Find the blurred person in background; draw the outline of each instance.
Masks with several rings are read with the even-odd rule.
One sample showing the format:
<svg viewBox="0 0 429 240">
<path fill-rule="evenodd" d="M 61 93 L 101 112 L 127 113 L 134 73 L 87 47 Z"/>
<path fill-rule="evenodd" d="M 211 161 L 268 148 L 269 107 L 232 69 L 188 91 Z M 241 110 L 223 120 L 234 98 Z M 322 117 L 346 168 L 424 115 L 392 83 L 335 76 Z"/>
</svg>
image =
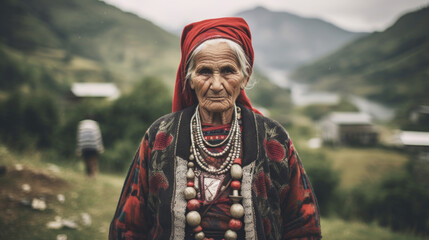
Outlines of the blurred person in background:
<svg viewBox="0 0 429 240">
<path fill-rule="evenodd" d="M 249 27 L 242 18 L 218 18 L 192 23 L 184 28 L 181 39 L 181 59 L 176 78 L 172 113 L 164 116 L 153 123 L 144 136 L 127 175 L 115 214 L 110 226 L 109 239 L 274 239 L 321 239 L 321 232 L 318 206 L 313 190 L 292 142 L 284 128 L 276 122 L 264 116 L 252 106 L 244 91 L 252 72 L 254 56 Z"/>
<path fill-rule="evenodd" d="M 85 168 L 87 176 L 91 177 L 95 177 L 98 170 L 98 156 L 104 152 L 104 146 L 103 148 L 102 138 L 99 126 L 97 122 L 90 119 L 86 119 L 79 122 L 77 133 L 77 154 L 83 158 L 85 164 Z"/>
</svg>

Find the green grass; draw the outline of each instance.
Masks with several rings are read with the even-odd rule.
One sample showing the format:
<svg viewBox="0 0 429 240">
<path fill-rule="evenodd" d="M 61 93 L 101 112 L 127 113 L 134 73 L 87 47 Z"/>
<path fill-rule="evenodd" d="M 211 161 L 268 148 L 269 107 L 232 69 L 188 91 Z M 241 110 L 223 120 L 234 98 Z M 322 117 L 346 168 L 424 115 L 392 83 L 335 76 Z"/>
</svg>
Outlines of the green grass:
<svg viewBox="0 0 429 240">
<path fill-rule="evenodd" d="M 105 174 L 100 174 L 94 179 L 90 179 L 84 176 L 83 163 L 61 164 L 57 165 L 61 172 L 55 173 L 48 170 L 52 163 L 45 162 L 42 155 L 37 153 L 22 156 L 10 155 L 4 148 L 0 148 L 0 165 L 6 165 L 8 169 L 6 176 L 0 176 L 0 189 L 9 189 L 8 193 L 0 192 L 0 207 L 6 202 L 7 207 L 0 210 L 0 239 L 38 239 L 56 239 L 57 234 L 66 234 L 69 239 L 107 239 L 109 225 L 114 213 L 123 182 L 124 176 Z M 88 213 L 91 217 L 92 223 L 89 227 L 81 225 L 78 229 L 67 229 L 51 230 L 46 227 L 47 223 L 55 220 L 55 216 L 75 220 L 79 225 L 82 213 Z M 34 171 L 40 174 L 32 179 L 25 179 L 28 184 L 32 186 L 32 191 L 26 194 L 22 192 L 21 187 L 24 177 L 8 177 L 14 170 L 17 163 L 22 164 L 25 169 L 20 172 Z M 47 204 L 47 209 L 43 211 L 34 210 L 19 203 L 20 198 L 45 197 Z M 46 184 L 44 188 L 50 188 L 52 192 L 34 193 L 37 180 L 41 176 L 52 176 L 52 179 L 62 180 L 67 183 L 58 187 L 54 180 Z M 63 204 L 56 199 L 57 194 L 63 194 L 66 200 Z M 15 196 L 16 200 L 8 200 L 6 195 Z"/>
<path fill-rule="evenodd" d="M 353 221 L 346 221 L 336 218 L 322 218 L 321 222 L 323 238 L 330 240 L 366 240 L 370 239 L 383 240 L 422 240 L 426 238 L 415 236 L 411 234 L 401 233 L 397 233 L 393 232 L 386 228 L 381 227 L 373 223 L 366 224 L 361 222 Z"/>
<path fill-rule="evenodd" d="M 346 147 L 334 149 L 326 148 L 322 150 L 331 162 L 332 160 L 333 168 L 339 171 L 341 179 L 340 188 L 349 188 L 364 183 L 373 183 L 380 179 L 384 175 L 390 173 L 394 170 L 401 170 L 407 161 L 407 156 L 404 154 L 397 151 L 374 148 L 344 148 Z"/>
<path fill-rule="evenodd" d="M 39 174 L 52 175 L 51 188 L 52 192 L 45 194 L 48 208 L 44 211 L 37 211 L 4 198 L 8 193 L 4 193 L 5 189 L 16 189 L 10 193 L 19 196 L 26 196 L 20 189 L 20 185 L 24 180 L 14 177 L 0 176 L 0 239 L 56 239 L 57 234 L 67 234 L 68 240 L 79 239 L 107 239 L 109 224 L 114 212 L 125 174 L 117 175 L 101 173 L 94 179 L 89 179 L 84 176 L 83 163 L 76 161 L 67 163 L 63 161 L 56 163 L 61 172 L 55 173 L 49 170 L 54 159 L 48 159 L 38 152 L 19 155 L 11 153 L 5 148 L 0 145 L 0 165 L 7 166 L 8 174 L 15 169 L 15 164 L 21 164 L 25 167 L 23 171 L 30 170 Z M 410 234 L 396 233 L 372 223 L 367 224 L 362 222 L 346 221 L 336 218 L 322 218 L 322 231 L 324 238 L 332 240 L 340 239 L 357 240 L 365 239 L 396 240 L 419 240 L 423 239 Z M 79 219 L 81 213 L 89 213 L 92 219 L 92 226 L 82 226 L 78 229 L 69 229 L 51 230 L 46 228 L 47 223 L 54 220 L 56 215 L 69 219 Z M 56 194 L 64 194 L 66 201 L 62 204 L 56 200 Z M 340 151 L 340 155 L 353 150 L 346 149 Z M 37 178 L 31 178 L 29 184 L 35 184 Z M 343 170 L 348 172 L 348 164 L 343 164 Z M 360 164 L 372 164 L 368 161 L 364 161 Z M 5 200 L 8 207 L 4 208 Z M 349 166 L 354 168 L 354 164 Z"/>
</svg>

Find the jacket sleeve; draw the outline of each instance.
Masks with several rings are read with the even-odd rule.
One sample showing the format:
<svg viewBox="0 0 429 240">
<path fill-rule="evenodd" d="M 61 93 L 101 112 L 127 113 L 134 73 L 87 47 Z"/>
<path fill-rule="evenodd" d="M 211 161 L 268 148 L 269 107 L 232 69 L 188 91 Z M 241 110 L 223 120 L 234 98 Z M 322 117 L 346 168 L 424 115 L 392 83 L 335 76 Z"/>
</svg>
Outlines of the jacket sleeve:
<svg viewBox="0 0 429 240">
<path fill-rule="evenodd" d="M 150 221 L 147 221 L 149 217 L 146 210 L 147 202 L 148 188 L 147 171 L 146 164 L 150 156 L 151 150 L 148 144 L 148 134 L 146 133 L 142 141 L 131 165 L 126 178 L 120 197 L 115 214 L 110 226 L 109 233 L 109 240 L 123 240 L 146 239 L 150 228 Z"/>
<path fill-rule="evenodd" d="M 319 212 L 317 201 L 309 180 L 306 174 L 300 159 L 299 158 L 291 141 L 289 141 L 288 151 L 289 179 L 289 184 L 286 188 L 284 194 L 282 194 L 282 210 L 284 234 L 282 239 L 295 240 L 301 239 L 312 240 L 321 239 L 321 232 Z"/>
</svg>

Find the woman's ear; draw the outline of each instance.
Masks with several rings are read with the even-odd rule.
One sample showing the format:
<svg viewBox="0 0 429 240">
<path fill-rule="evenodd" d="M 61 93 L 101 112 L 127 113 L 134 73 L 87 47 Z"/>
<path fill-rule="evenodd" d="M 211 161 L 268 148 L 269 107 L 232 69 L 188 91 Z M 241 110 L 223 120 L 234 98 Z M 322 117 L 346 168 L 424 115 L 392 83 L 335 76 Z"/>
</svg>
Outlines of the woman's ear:
<svg viewBox="0 0 429 240">
<path fill-rule="evenodd" d="M 244 89 L 247 85 L 250 77 L 246 77 L 245 80 L 244 78 L 240 86 L 241 89 Z"/>
<path fill-rule="evenodd" d="M 189 85 L 192 90 L 195 90 L 195 87 L 193 82 L 191 78 L 188 78 L 187 81 Z"/>
</svg>

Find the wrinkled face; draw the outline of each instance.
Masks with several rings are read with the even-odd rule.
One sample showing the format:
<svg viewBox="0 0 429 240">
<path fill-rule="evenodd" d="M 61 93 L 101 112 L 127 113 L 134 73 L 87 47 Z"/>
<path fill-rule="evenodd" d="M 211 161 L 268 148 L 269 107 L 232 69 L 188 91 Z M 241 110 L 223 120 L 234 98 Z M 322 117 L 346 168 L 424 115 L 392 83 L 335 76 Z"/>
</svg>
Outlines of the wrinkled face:
<svg viewBox="0 0 429 240">
<path fill-rule="evenodd" d="M 247 79 L 245 79 L 235 55 L 227 43 L 222 42 L 217 44 L 208 45 L 198 53 L 195 56 L 195 68 L 193 72 L 189 83 L 191 88 L 195 91 L 197 97 L 201 108 L 209 112 L 216 113 L 225 111 L 232 108 L 240 92 L 242 86 L 244 88 L 247 83 Z"/>
</svg>

